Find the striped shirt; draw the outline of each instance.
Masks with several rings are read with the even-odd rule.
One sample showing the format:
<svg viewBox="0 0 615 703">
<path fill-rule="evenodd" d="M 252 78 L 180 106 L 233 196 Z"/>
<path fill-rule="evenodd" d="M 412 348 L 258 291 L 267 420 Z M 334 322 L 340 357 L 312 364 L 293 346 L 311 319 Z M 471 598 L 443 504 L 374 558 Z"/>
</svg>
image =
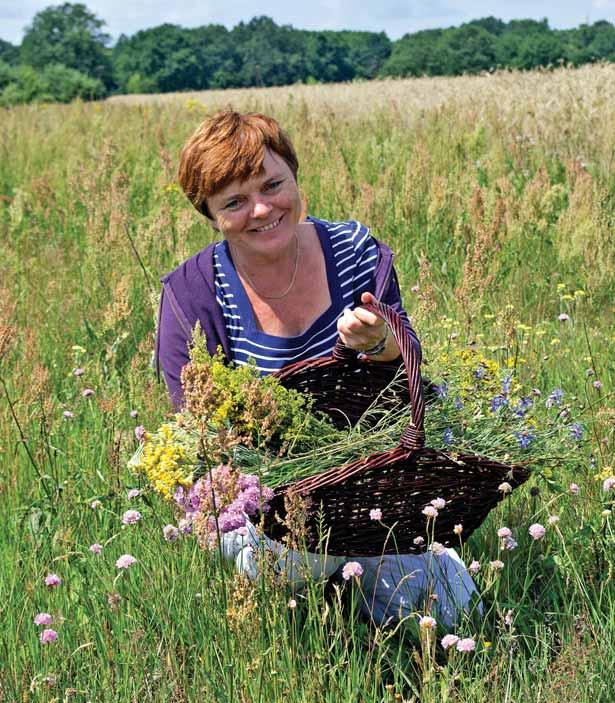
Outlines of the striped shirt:
<svg viewBox="0 0 615 703">
<path fill-rule="evenodd" d="M 366 289 L 376 267 L 378 254 L 377 244 L 366 227 L 356 221 L 330 222 L 309 217 L 317 231 L 325 260 L 331 304 L 301 335 L 282 337 L 268 334 L 258 329 L 253 311 L 246 292 L 233 264 L 227 241 L 218 242 L 214 251 L 215 286 L 217 304 L 221 307 L 231 347 L 232 360 L 238 365 L 245 365 L 251 356 L 255 361 L 256 366 L 262 374 L 270 373 L 295 362 L 330 355 L 337 339 L 337 321 L 345 309 L 354 307 L 354 296 Z"/>
</svg>

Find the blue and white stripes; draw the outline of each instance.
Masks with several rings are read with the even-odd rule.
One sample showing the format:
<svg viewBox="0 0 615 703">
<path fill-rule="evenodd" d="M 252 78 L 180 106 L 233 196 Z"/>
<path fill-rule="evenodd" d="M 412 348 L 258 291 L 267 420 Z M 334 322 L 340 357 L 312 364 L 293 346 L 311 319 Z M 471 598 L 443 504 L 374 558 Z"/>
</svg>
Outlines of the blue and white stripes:
<svg viewBox="0 0 615 703">
<path fill-rule="evenodd" d="M 337 338 L 337 321 L 345 308 L 352 308 L 355 294 L 367 289 L 377 263 L 378 246 L 366 227 L 355 221 L 341 222 L 331 222 L 309 218 L 316 228 L 325 259 L 331 301 L 331 306 L 299 336 L 281 337 L 265 333 L 257 328 L 253 312 L 246 293 L 233 265 L 226 242 L 221 242 L 215 247 L 214 256 L 216 299 L 222 310 L 229 339 L 233 361 L 240 365 L 247 363 L 249 357 L 253 357 L 259 370 L 265 375 L 295 362 L 330 355 Z"/>
</svg>

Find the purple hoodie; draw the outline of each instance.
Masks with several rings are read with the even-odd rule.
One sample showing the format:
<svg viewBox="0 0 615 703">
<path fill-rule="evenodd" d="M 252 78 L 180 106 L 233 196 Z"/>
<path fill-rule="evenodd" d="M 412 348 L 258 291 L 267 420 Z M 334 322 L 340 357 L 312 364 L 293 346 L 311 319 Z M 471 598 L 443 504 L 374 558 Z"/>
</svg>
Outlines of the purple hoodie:
<svg viewBox="0 0 615 703">
<path fill-rule="evenodd" d="M 177 410 L 182 406 L 183 398 L 180 377 L 183 366 L 189 362 L 188 345 L 197 319 L 206 338 L 207 349 L 213 356 L 220 345 L 227 359 L 231 358 L 229 342 L 221 309 L 216 300 L 214 282 L 213 251 L 216 243 L 212 243 L 180 265 L 175 270 L 161 278 L 162 286 L 158 320 L 156 348 L 156 369 L 159 381 L 162 368 L 173 406 Z M 420 354 L 420 344 L 402 305 L 397 277 L 393 265 L 393 254 L 385 244 L 376 240 L 378 247 L 378 259 L 374 274 L 363 292 L 371 292 L 378 299 L 394 308 L 402 317 L 414 343 Z M 360 294 L 355 297 L 355 305 L 360 305 Z"/>
</svg>

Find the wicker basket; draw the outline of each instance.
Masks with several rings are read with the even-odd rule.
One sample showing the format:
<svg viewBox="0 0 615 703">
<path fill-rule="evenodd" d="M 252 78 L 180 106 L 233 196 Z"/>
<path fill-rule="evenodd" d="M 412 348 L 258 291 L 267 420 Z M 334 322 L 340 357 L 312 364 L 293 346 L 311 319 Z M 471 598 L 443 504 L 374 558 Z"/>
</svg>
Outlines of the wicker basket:
<svg viewBox="0 0 615 703">
<path fill-rule="evenodd" d="M 288 530 L 284 522 L 289 498 L 300 497 L 307 509 L 306 546 L 311 551 L 319 551 L 325 541 L 328 554 L 349 556 L 373 556 L 384 554 L 422 552 L 433 539 L 446 546 L 458 546 L 459 538 L 453 531 L 454 525 L 463 524 L 462 539 L 467 539 L 505 494 L 497 488 L 505 481 L 515 488 L 528 478 L 529 471 L 523 467 L 506 465 L 480 456 L 458 455 L 424 447 L 424 401 L 419 358 L 400 316 L 382 302 L 362 306 L 385 319 L 399 345 L 408 379 L 408 394 L 399 396 L 412 404 L 412 418 L 395 448 L 278 488 L 265 519 L 265 531 L 272 539 L 283 539 Z M 358 360 L 356 353 L 338 342 L 331 357 L 293 364 L 276 374 L 286 387 L 310 393 L 315 399 L 315 407 L 327 413 L 338 424 L 355 423 L 395 376 L 400 365 Z M 427 526 L 422 510 L 433 498 L 444 498 L 447 504 Z M 370 519 L 369 513 L 374 507 L 382 510 L 382 523 Z M 424 537 L 424 545 L 415 543 L 416 537 Z"/>
</svg>

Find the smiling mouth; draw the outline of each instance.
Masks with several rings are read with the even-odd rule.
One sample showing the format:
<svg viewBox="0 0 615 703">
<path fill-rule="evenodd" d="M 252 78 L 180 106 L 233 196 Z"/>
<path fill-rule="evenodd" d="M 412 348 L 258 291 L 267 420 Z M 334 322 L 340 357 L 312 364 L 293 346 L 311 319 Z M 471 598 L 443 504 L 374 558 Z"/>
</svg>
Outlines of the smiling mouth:
<svg viewBox="0 0 615 703">
<path fill-rule="evenodd" d="M 283 217 L 283 215 L 282 215 L 275 221 L 265 226 L 258 228 L 257 228 L 252 231 L 261 232 L 266 232 L 270 231 L 274 229 L 278 226 L 281 221 Z"/>
</svg>

